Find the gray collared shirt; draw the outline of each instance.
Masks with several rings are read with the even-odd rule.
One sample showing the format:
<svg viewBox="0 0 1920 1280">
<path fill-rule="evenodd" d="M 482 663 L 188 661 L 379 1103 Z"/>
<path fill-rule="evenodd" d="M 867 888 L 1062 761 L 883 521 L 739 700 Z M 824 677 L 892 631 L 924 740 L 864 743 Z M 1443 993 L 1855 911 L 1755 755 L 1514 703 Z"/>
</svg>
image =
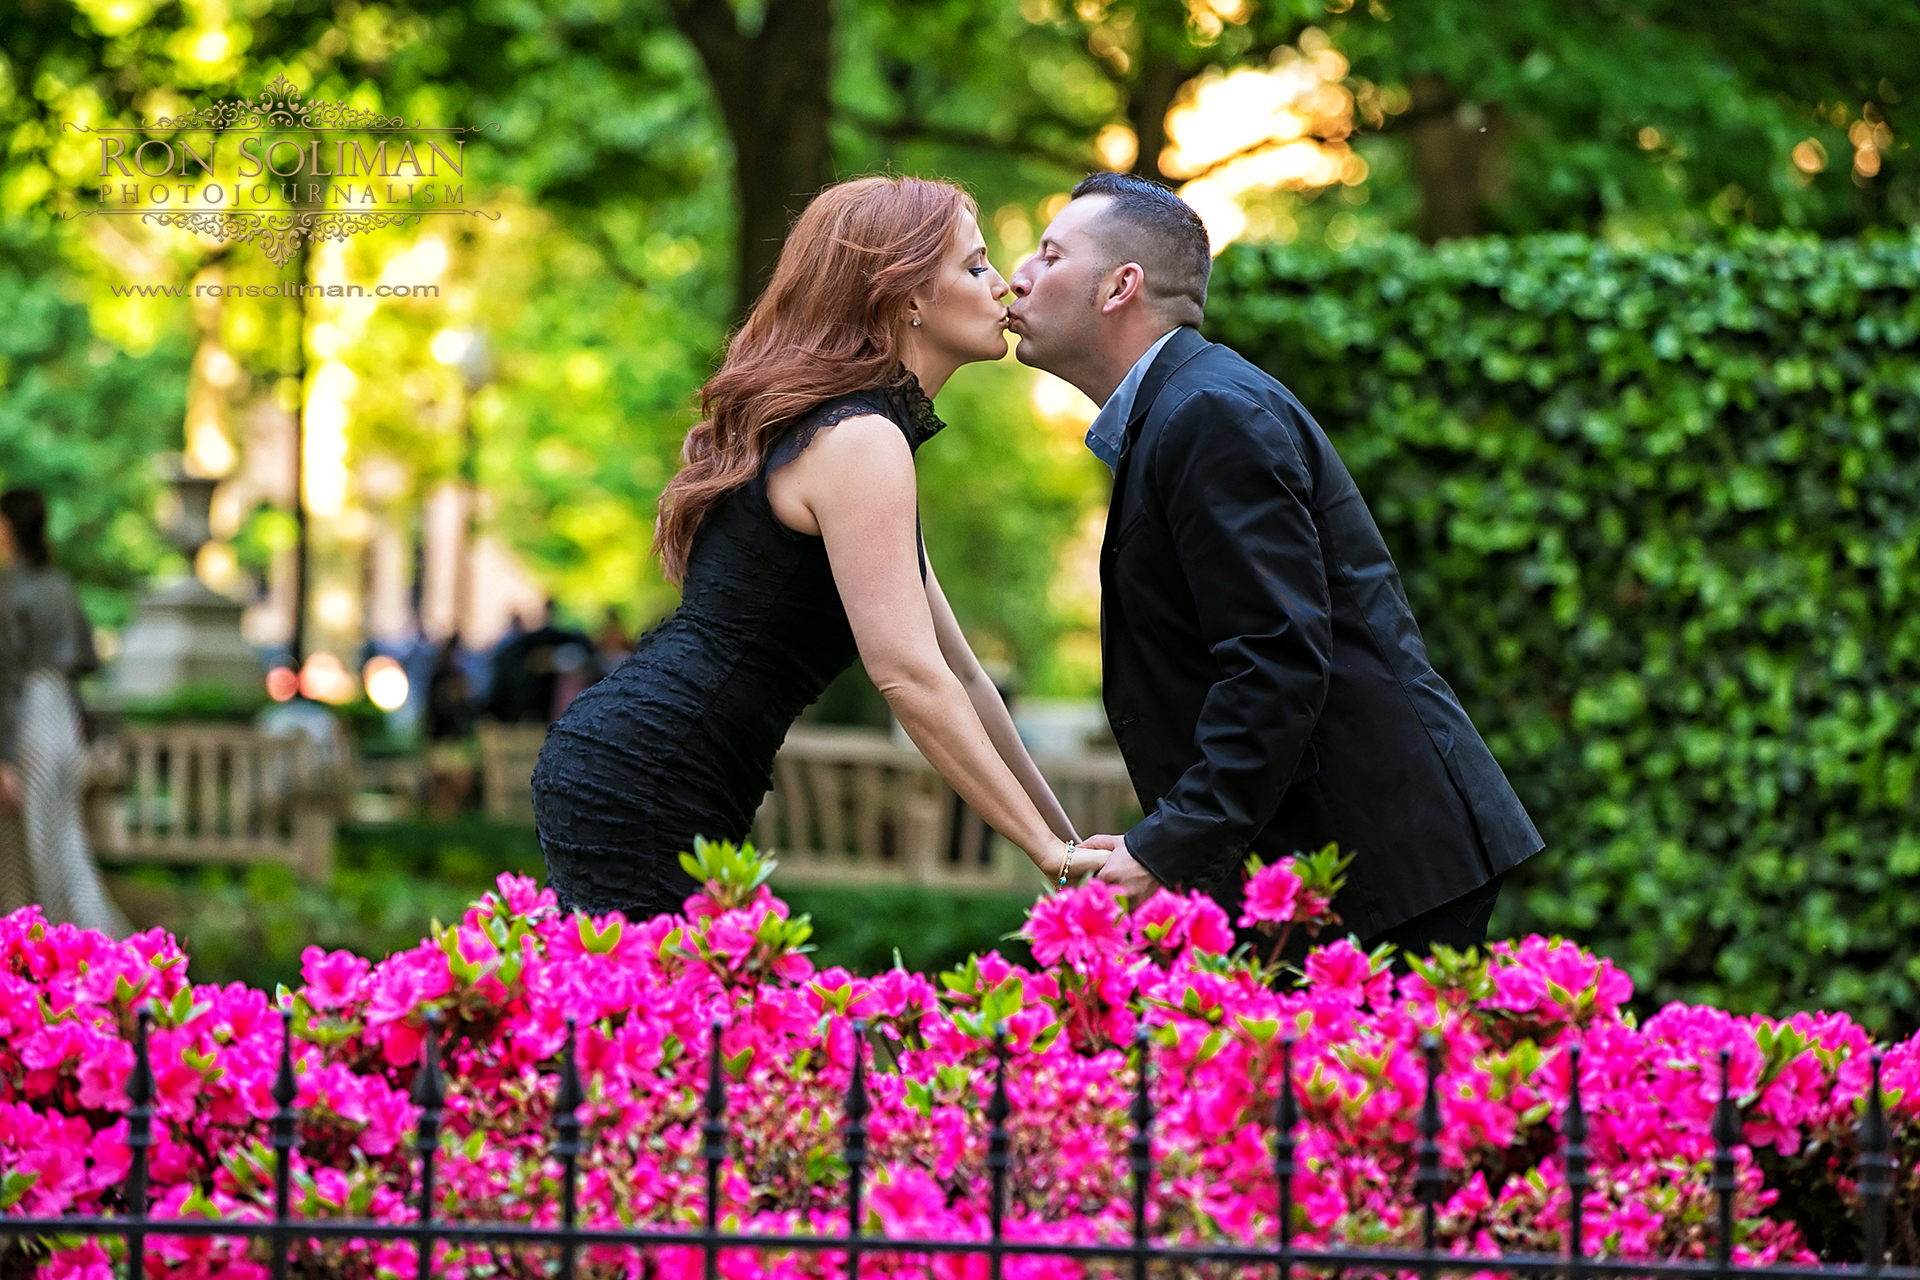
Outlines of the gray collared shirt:
<svg viewBox="0 0 1920 1280">
<path fill-rule="evenodd" d="M 1169 339 L 1178 331 L 1177 326 L 1160 337 L 1136 361 L 1106 401 L 1089 427 L 1085 441 L 1088 448 L 1112 469 L 1116 467 L 1122 450 L 1127 422 L 1131 416 L 1139 388 L 1154 360 Z"/>
</svg>

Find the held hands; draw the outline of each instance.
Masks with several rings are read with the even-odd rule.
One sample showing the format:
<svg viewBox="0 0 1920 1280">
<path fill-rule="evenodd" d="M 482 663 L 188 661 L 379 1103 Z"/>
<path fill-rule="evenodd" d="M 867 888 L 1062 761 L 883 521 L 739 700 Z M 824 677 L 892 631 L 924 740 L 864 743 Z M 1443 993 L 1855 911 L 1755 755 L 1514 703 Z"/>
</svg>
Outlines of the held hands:
<svg viewBox="0 0 1920 1280">
<path fill-rule="evenodd" d="M 1098 835 L 1090 837 L 1081 843 L 1080 849 L 1102 849 L 1110 852 L 1096 877 L 1124 893 L 1131 907 L 1137 908 L 1163 885 L 1151 872 L 1133 858 L 1127 849 L 1124 835 Z"/>
<path fill-rule="evenodd" d="M 1107 858 L 1106 846 L 1087 841 L 1078 841 L 1070 850 L 1064 842 L 1059 842 L 1055 853 L 1039 864 L 1041 872 L 1046 875 L 1051 891 L 1077 887 L 1093 878 L 1101 869 Z"/>
</svg>

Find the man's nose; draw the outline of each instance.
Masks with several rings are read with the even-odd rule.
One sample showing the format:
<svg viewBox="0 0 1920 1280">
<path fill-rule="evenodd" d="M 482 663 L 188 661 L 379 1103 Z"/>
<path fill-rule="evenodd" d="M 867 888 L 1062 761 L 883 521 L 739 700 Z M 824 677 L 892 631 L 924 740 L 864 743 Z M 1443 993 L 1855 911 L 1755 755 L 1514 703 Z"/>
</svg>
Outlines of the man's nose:
<svg viewBox="0 0 1920 1280">
<path fill-rule="evenodd" d="M 1024 298 L 1031 291 L 1031 285 L 1025 274 L 1026 268 L 1024 263 L 1014 274 L 1008 283 L 1011 290 L 1017 298 Z"/>
</svg>

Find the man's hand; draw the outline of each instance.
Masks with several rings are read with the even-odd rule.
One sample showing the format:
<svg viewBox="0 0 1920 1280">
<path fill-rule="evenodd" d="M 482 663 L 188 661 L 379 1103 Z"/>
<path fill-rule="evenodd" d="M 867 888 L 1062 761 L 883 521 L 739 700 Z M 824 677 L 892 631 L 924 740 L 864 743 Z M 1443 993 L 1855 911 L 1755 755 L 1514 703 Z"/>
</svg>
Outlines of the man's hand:
<svg viewBox="0 0 1920 1280">
<path fill-rule="evenodd" d="M 20 813 L 23 809 L 23 795 L 17 766 L 0 762 L 0 811 L 12 814 Z"/>
<path fill-rule="evenodd" d="M 1163 886 L 1152 873 L 1134 859 L 1127 850 L 1124 836 L 1097 835 L 1080 842 L 1086 847 L 1110 850 L 1106 863 L 1094 878 L 1108 883 L 1126 895 L 1130 909 L 1136 909 Z"/>
</svg>

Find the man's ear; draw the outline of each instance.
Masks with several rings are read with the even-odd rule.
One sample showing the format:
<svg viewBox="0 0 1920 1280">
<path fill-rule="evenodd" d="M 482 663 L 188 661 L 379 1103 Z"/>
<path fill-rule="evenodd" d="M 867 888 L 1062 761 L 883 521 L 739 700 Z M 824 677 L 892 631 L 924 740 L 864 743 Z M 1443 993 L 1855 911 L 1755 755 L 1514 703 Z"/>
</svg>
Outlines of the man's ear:
<svg viewBox="0 0 1920 1280">
<path fill-rule="evenodd" d="M 1144 270 L 1136 263 L 1128 262 L 1115 267 L 1110 271 L 1101 295 L 1101 310 L 1103 315 L 1110 315 L 1143 297 L 1145 287 Z"/>
</svg>

